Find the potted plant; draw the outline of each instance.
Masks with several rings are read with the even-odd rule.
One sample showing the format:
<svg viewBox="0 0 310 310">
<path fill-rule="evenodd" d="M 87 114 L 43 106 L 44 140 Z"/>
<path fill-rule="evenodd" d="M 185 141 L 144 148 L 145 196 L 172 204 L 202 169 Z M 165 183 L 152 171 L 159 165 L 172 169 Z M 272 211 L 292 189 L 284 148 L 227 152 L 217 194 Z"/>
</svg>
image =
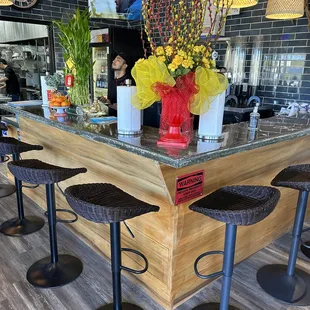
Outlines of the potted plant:
<svg viewBox="0 0 310 310">
<path fill-rule="evenodd" d="M 63 75 L 62 75 L 58 73 L 54 73 L 53 75 L 46 75 L 45 77 L 46 85 L 49 87 L 56 89 L 58 89 L 59 86 L 64 83 Z"/>
<path fill-rule="evenodd" d="M 47 106 L 49 101 L 51 100 L 52 94 L 52 93 L 56 91 L 60 85 L 64 83 L 63 77 L 61 74 L 55 73 L 56 74 L 43 76 L 41 78 L 41 88 L 42 94 L 43 106 Z"/>
<path fill-rule="evenodd" d="M 89 13 L 87 9 L 81 12 L 79 8 L 78 8 L 72 18 L 68 16 L 68 22 L 60 21 L 54 21 L 54 24 L 58 27 L 60 43 L 64 51 L 63 55 L 66 66 L 65 71 L 67 74 L 68 72 L 74 76 L 74 84 L 69 90 L 70 99 L 73 105 L 85 105 L 89 104 L 89 79 L 93 71 L 93 66 L 94 64 L 91 59 L 91 51 L 90 47 L 91 37 L 89 26 Z"/>
</svg>

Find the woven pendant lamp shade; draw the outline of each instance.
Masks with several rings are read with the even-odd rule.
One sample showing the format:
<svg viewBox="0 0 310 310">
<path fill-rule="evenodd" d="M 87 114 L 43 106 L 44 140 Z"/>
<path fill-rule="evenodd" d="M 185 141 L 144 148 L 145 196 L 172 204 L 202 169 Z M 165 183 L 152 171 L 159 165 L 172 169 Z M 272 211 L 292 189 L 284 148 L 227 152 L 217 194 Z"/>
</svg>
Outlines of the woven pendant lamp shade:
<svg viewBox="0 0 310 310">
<path fill-rule="evenodd" d="M 304 0 L 269 0 L 267 4 L 266 14 L 266 18 L 271 19 L 294 19 L 302 17 L 304 14 Z"/>
<path fill-rule="evenodd" d="M 257 4 L 258 2 L 258 0 L 233 0 L 232 3 L 231 8 L 242 8 L 251 7 Z"/>
<path fill-rule="evenodd" d="M 9 6 L 13 5 L 13 2 L 10 0 L 0 0 L 0 6 Z"/>
</svg>

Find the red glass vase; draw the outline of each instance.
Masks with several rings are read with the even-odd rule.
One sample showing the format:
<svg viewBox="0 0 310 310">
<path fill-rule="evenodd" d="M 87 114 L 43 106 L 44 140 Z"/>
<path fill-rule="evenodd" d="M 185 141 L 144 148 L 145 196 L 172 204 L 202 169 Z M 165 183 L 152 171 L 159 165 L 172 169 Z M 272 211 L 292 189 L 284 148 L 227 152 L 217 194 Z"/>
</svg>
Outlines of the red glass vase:
<svg viewBox="0 0 310 310">
<path fill-rule="evenodd" d="M 157 145 L 165 147 L 182 148 L 187 148 L 187 147 L 191 140 L 193 135 L 193 118 L 189 110 L 189 105 L 191 100 L 198 90 L 194 80 L 194 73 L 191 72 L 186 75 L 179 77 L 176 81 L 176 85 L 172 87 L 166 84 L 158 83 L 153 88 L 159 93 L 162 99 L 162 109 L 160 123 L 160 138 L 157 142 Z"/>
</svg>

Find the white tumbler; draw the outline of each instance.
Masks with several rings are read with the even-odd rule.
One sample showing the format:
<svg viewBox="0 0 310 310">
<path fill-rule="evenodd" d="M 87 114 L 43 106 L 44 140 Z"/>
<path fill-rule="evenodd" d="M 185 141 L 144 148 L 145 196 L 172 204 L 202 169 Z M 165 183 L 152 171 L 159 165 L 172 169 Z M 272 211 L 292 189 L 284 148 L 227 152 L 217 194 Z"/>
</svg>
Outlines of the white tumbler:
<svg viewBox="0 0 310 310">
<path fill-rule="evenodd" d="M 141 136 L 131 136 L 119 134 L 118 137 L 119 140 L 127 143 L 133 145 L 137 146 L 141 146 Z"/>
<path fill-rule="evenodd" d="M 199 140 L 197 142 L 197 152 L 198 154 L 203 153 L 209 152 L 217 150 L 221 148 L 222 144 L 221 142 L 218 142 L 214 140 L 213 141 L 211 140 L 207 141 Z"/>
<path fill-rule="evenodd" d="M 142 116 L 141 110 L 136 109 L 131 103 L 132 97 L 136 92 L 136 86 L 118 86 L 117 89 L 117 130 L 119 134 L 128 135 L 136 135 L 142 133 L 141 126 L 141 114 Z"/>
<path fill-rule="evenodd" d="M 215 100 L 211 104 L 209 110 L 204 114 L 200 115 L 199 122 L 198 134 L 198 138 L 202 139 L 211 140 L 217 140 L 221 138 L 222 134 L 223 119 L 224 115 L 225 97 L 225 91 L 217 96 Z"/>
</svg>

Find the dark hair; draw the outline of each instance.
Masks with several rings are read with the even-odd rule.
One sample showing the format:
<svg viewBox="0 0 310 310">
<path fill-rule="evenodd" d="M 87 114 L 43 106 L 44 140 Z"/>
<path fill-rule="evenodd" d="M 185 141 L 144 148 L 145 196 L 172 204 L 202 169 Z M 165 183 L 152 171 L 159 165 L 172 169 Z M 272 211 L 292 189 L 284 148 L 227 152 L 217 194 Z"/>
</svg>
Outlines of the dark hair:
<svg viewBox="0 0 310 310">
<path fill-rule="evenodd" d="M 124 59 L 125 62 L 128 66 L 130 63 L 130 57 L 126 54 L 123 52 L 119 52 L 121 53 L 117 53 L 116 57 L 119 56 Z"/>
<path fill-rule="evenodd" d="M 0 63 L 5 64 L 3 65 L 7 65 L 7 61 L 4 59 L 0 58 Z"/>
</svg>

